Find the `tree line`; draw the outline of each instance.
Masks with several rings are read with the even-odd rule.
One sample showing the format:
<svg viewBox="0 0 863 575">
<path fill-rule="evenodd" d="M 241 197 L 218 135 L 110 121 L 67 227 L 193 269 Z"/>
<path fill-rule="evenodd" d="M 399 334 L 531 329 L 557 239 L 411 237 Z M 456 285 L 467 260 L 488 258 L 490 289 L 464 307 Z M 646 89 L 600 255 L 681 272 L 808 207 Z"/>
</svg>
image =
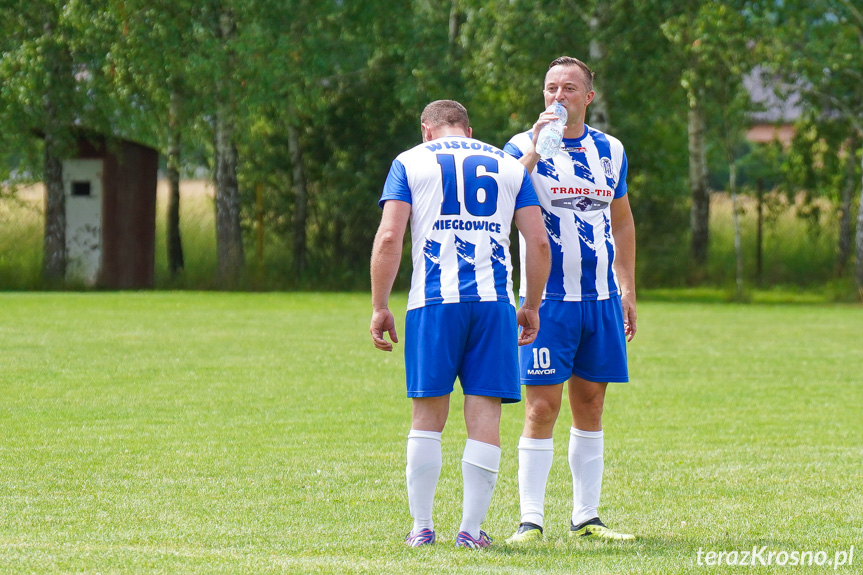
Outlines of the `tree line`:
<svg viewBox="0 0 863 575">
<path fill-rule="evenodd" d="M 863 11 L 854 0 L 719 1 L 705 0 L 512 1 L 508 0 L 30 0 L 7 0 L 0 8 L 0 151 L 4 181 L 28 173 L 46 183 L 43 275 L 48 284 L 62 284 L 65 273 L 64 204 L 61 163 L 81 128 L 140 142 L 160 150 L 171 185 L 168 224 L 169 266 L 177 274 L 184 268 L 183 245 L 179 224 L 180 178 L 185 170 L 206 165 L 216 185 L 216 236 L 219 286 L 236 287 L 244 275 L 252 225 L 259 219 L 291 249 L 284 255 L 299 286 L 365 287 L 368 255 L 379 216 L 376 201 L 393 156 L 419 142 L 418 115 L 427 101 L 457 99 L 469 110 L 475 135 L 501 147 L 514 133 L 529 129 L 542 107 L 541 86 L 547 63 L 563 53 L 581 58 L 596 72 L 595 96 L 587 122 L 622 139 L 629 159 L 629 184 L 638 232 L 640 277 L 653 284 L 697 282 L 709 256 L 710 190 L 728 190 L 733 200 L 757 186 L 831 200 L 840 210 L 837 258 L 839 275 L 854 261 L 857 286 L 863 286 L 863 219 L 861 181 L 863 134 Z M 800 101 L 803 110 L 791 147 L 747 146 L 744 135 L 756 106 L 743 81 L 755 75 Z M 666 246 L 687 242 L 685 261 L 663 262 Z"/>
</svg>

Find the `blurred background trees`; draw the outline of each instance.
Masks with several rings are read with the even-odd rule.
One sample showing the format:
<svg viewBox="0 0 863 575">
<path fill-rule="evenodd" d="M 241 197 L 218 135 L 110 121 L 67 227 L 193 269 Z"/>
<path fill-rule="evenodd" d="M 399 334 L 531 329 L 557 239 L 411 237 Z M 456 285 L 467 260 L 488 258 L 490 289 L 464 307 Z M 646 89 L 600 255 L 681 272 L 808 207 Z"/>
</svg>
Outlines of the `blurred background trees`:
<svg viewBox="0 0 863 575">
<path fill-rule="evenodd" d="M 440 98 L 457 99 L 467 106 L 476 137 L 502 147 L 514 133 L 529 129 L 542 107 L 541 85 L 549 61 L 566 53 L 583 59 L 596 71 L 596 97 L 587 122 L 620 138 L 628 152 L 630 196 L 638 227 L 638 280 L 644 286 L 731 285 L 752 282 L 789 283 L 863 281 L 863 223 L 860 216 L 863 133 L 863 14 L 853 0 L 711 1 L 610 0 L 606 2 L 477 0 L 320 0 L 87 0 L 6 1 L 0 9 L 0 177 L 7 203 L 18 184 L 32 180 L 45 182 L 41 288 L 61 281 L 64 269 L 62 195 L 57 166 L 77 127 L 138 141 L 160 149 L 170 190 L 165 203 L 163 286 L 197 287 L 364 289 L 367 285 L 368 256 L 379 217 L 377 201 L 391 161 L 401 151 L 419 143 L 418 117 L 425 103 Z M 192 245 L 180 207 L 185 202 L 180 179 L 203 177 L 214 183 L 210 243 L 216 248 L 211 282 L 193 281 Z M 764 245 L 780 225 L 779 206 L 813 233 L 830 238 L 824 273 L 815 274 L 807 259 L 792 273 L 784 255 L 765 259 Z M 778 129 L 787 124 L 794 136 L 768 144 L 747 137 L 759 113 L 793 99 L 801 111 L 769 120 Z M 749 215 L 730 232 L 736 247 L 726 254 L 726 237 L 709 232 L 730 197 L 730 215 Z M 752 98 L 752 79 L 775 97 L 768 103 Z M 0 220 L 0 249 L 9 251 L 2 239 L 15 222 Z M 400 288 L 410 277 L 403 265 Z M 800 240 L 814 250 L 810 235 Z"/>
</svg>

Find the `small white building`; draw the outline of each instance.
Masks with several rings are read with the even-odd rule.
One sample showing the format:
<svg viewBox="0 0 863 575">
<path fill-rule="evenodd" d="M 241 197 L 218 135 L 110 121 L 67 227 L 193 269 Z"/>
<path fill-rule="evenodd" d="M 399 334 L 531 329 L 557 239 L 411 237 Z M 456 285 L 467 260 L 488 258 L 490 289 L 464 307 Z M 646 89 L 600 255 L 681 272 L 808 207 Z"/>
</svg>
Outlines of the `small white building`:
<svg viewBox="0 0 863 575">
<path fill-rule="evenodd" d="M 79 137 L 77 156 L 63 160 L 63 175 L 66 209 L 67 280 L 82 281 L 88 285 L 114 289 L 134 289 L 151 288 L 154 284 L 155 220 L 158 155 L 156 150 L 130 141 L 86 134 Z"/>
</svg>

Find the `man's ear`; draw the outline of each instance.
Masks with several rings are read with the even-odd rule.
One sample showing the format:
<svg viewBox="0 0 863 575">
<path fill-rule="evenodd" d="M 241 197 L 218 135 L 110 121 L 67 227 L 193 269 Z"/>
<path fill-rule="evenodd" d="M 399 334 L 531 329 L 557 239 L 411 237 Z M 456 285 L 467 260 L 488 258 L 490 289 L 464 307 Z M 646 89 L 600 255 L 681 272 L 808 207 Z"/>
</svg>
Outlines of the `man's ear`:
<svg viewBox="0 0 863 575">
<path fill-rule="evenodd" d="M 427 142 L 433 139 L 432 135 L 432 131 L 430 126 L 424 123 L 421 123 L 421 130 L 422 138 L 423 142 Z"/>
</svg>

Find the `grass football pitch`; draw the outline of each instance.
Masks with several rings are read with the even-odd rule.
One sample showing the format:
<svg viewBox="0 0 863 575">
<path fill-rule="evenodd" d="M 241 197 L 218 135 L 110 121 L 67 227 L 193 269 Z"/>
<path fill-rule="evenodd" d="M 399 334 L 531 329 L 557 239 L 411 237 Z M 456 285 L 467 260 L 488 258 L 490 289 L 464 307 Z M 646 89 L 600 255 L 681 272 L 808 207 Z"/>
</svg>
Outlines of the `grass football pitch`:
<svg viewBox="0 0 863 575">
<path fill-rule="evenodd" d="M 364 294 L 114 293 L 4 293 L 0 303 L 0 573 L 556 573 L 860 573 L 863 560 L 863 308 L 852 306 L 640 302 L 638 334 L 629 347 L 631 383 L 610 385 L 604 419 L 606 454 L 601 514 L 608 525 L 639 535 L 634 543 L 567 539 L 571 491 L 566 455 L 569 415 L 565 407 L 555 433 L 555 456 L 546 499 L 546 540 L 525 549 L 503 544 L 518 524 L 517 446 L 524 404 L 503 406 L 501 470 L 485 529 L 496 541 L 490 550 L 453 549 L 461 508 L 460 457 L 465 438 L 460 391 L 455 394 L 443 441 L 444 463 L 434 510 L 439 542 L 431 548 L 407 549 L 402 540 L 410 525 L 404 482 L 405 441 L 411 407 L 404 395 L 402 347 L 390 355 L 373 349 L 367 331 L 371 303 Z M 405 300 L 401 294 L 390 303 L 402 328 Z"/>
</svg>

